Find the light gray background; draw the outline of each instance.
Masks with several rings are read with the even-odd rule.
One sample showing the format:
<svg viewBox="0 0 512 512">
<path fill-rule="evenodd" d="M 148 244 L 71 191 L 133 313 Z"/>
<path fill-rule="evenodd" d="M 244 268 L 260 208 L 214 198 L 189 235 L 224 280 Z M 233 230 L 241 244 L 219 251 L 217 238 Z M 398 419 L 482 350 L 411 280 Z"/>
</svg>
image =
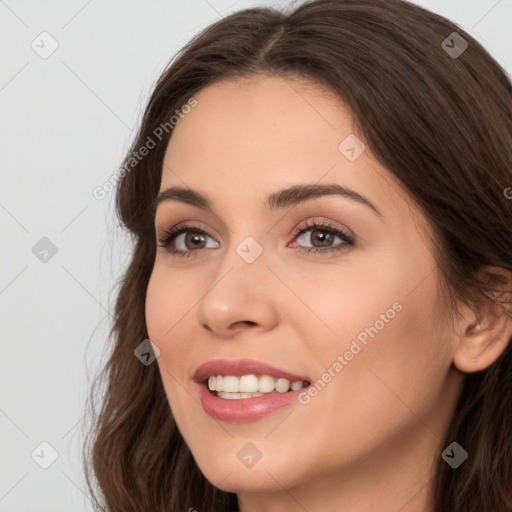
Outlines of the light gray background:
<svg viewBox="0 0 512 512">
<path fill-rule="evenodd" d="M 183 44 L 206 25 L 235 10 L 258 5 L 289 5 L 284 1 L 264 1 L 192 0 L 188 1 L 56 0 L 0 0 L 0 170 L 1 174 L 0 205 L 1 246 L 0 285 L 1 330 L 0 377 L 0 512 L 90 511 L 81 464 L 81 426 L 89 384 L 104 356 L 106 336 L 115 297 L 114 285 L 130 253 L 129 240 L 113 221 L 113 191 L 103 200 L 94 199 L 91 191 L 117 172 L 124 152 L 128 149 L 150 89 L 168 61 Z M 512 0 L 416 0 L 418 4 L 448 17 L 475 36 L 510 73 L 512 69 Z M 49 238 L 59 251 L 45 263 L 36 258 L 31 249 L 43 237 Z M 47 51 L 51 40 L 37 37 L 45 30 L 58 42 L 58 49 L 45 60 L 30 47 L 33 40 Z M 38 446 L 46 440 L 60 455 L 48 469 L 42 469 L 30 456 L 41 462 L 50 461 L 51 449 Z"/>
</svg>

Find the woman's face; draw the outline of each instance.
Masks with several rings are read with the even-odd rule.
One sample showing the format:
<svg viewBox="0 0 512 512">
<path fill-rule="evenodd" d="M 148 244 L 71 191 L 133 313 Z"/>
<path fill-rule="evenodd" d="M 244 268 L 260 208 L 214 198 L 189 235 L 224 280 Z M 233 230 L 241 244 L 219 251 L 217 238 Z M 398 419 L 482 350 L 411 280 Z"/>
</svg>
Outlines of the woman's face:
<svg viewBox="0 0 512 512">
<path fill-rule="evenodd" d="M 165 157 L 160 193 L 177 186 L 189 191 L 188 196 L 168 193 L 158 205 L 155 222 L 157 237 L 163 239 L 169 228 L 193 225 L 173 238 L 167 247 L 159 247 L 147 292 L 146 315 L 149 337 L 161 351 L 157 361 L 174 418 L 199 467 L 212 484 L 242 496 L 287 491 L 298 498 L 315 488 L 327 494 L 335 488 L 361 485 L 362 480 L 400 473 L 401 481 L 412 479 L 418 491 L 427 481 L 431 463 L 444 448 L 438 445 L 460 391 L 460 377 L 452 367 L 454 340 L 451 331 L 439 328 L 443 321 L 436 312 L 438 269 L 425 235 L 426 221 L 393 178 L 358 142 L 350 113 L 332 93 L 309 81 L 262 77 L 218 83 L 196 94 L 197 103 L 174 129 Z M 232 378 L 210 379 L 227 393 L 252 393 L 241 397 L 211 393 L 204 382 L 211 375 Z M 196 200 L 190 191 L 207 198 L 209 209 Z M 287 389 L 310 383 L 309 387 L 286 393 Z"/>
</svg>

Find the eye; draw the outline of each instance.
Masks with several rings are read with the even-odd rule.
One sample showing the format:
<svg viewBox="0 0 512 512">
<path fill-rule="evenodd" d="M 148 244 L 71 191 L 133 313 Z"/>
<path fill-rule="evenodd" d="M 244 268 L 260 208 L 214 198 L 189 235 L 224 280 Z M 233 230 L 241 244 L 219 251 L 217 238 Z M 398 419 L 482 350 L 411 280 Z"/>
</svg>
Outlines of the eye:
<svg viewBox="0 0 512 512">
<path fill-rule="evenodd" d="M 303 247 L 299 246 L 298 250 L 309 252 L 325 252 L 342 250 L 355 244 L 355 238 L 339 228 L 326 221 L 316 222 L 312 222 L 298 227 L 294 232 L 294 240 L 293 247 L 297 246 L 296 242 L 305 243 L 309 240 L 314 244 L 318 243 L 320 245 L 312 245 Z M 170 254 L 184 257 L 188 257 L 193 255 L 201 249 L 219 247 L 219 242 L 213 241 L 209 246 L 207 238 L 211 238 L 205 231 L 198 226 L 194 225 L 184 225 L 180 226 L 175 226 L 166 231 L 158 241 L 158 246 L 166 249 Z M 341 241 L 336 245 L 332 245 L 337 237 Z M 309 236 L 305 236 L 308 232 L 312 232 Z"/>
<path fill-rule="evenodd" d="M 309 252 L 327 252 L 340 250 L 344 249 L 348 246 L 353 246 L 355 243 L 355 239 L 343 230 L 325 221 L 313 222 L 304 226 L 300 226 L 294 231 L 295 238 L 298 242 L 303 237 L 302 243 L 309 241 L 313 244 L 318 243 L 318 245 L 314 245 L 303 247 L 299 247 L 299 250 Z M 342 244 L 332 245 L 336 238 L 340 240 Z M 308 236 L 305 235 L 310 232 Z"/>
<path fill-rule="evenodd" d="M 212 248 L 212 246 L 205 245 L 206 237 L 210 238 L 208 234 L 198 226 L 192 225 L 184 225 L 179 227 L 175 226 L 166 231 L 158 241 L 159 242 L 158 246 L 165 248 L 172 254 L 180 255 L 186 257 L 191 255 L 191 253 L 204 248 Z M 214 242 L 213 247 L 214 248 L 219 246 L 218 242 Z M 171 243 L 178 248 L 170 248 Z"/>
</svg>

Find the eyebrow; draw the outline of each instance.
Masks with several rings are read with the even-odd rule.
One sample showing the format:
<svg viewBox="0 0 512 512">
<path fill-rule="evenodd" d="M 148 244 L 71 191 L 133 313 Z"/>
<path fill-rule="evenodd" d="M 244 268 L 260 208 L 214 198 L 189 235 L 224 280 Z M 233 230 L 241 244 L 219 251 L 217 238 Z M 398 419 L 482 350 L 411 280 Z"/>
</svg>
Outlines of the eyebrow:
<svg viewBox="0 0 512 512">
<path fill-rule="evenodd" d="M 335 184 L 300 184 L 275 192 L 268 196 L 265 206 L 273 211 L 298 204 L 314 198 L 325 196 L 340 196 L 366 206 L 373 210 L 378 216 L 382 216 L 381 212 L 365 197 L 352 189 L 333 183 Z M 177 201 L 197 207 L 204 210 L 212 211 L 212 201 L 206 196 L 198 192 L 191 189 L 178 186 L 173 186 L 161 192 L 154 201 L 153 208 L 154 213 L 160 204 L 169 201 Z"/>
</svg>

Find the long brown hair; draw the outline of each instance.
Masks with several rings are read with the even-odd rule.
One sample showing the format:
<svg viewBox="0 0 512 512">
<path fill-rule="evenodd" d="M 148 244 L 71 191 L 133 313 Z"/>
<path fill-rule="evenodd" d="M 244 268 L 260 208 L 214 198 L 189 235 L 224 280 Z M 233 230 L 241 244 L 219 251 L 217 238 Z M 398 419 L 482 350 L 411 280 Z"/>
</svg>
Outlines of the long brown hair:
<svg viewBox="0 0 512 512">
<path fill-rule="evenodd" d="M 92 406 L 101 402 L 84 447 L 87 484 L 99 510 L 115 512 L 166 512 L 196 509 L 202 512 L 218 512 L 238 509 L 236 495 L 215 489 L 200 472 L 173 419 L 156 363 L 145 367 L 134 355 L 134 350 L 148 335 L 145 322 L 145 296 L 156 252 L 153 202 L 159 190 L 164 154 L 173 131 L 168 119 L 202 89 L 219 80 L 264 74 L 303 77 L 328 86 L 352 110 L 359 133 L 379 161 L 398 179 L 429 221 L 435 235 L 435 256 L 450 299 L 461 298 L 470 303 L 486 297 L 495 301 L 496 289 L 479 280 L 477 271 L 488 264 L 512 271 L 512 202 L 503 191 L 512 186 L 512 88 L 507 74 L 475 39 L 445 18 L 402 0 L 318 0 L 304 3 L 288 13 L 269 8 L 246 9 L 227 16 L 202 32 L 183 48 L 159 78 L 143 116 L 138 134 L 125 160 L 117 188 L 116 212 L 133 239 L 133 254 L 120 284 L 110 336 L 112 352 L 89 395 Z M 512 508 L 512 345 L 486 370 L 468 375 L 443 446 L 456 440 L 470 455 L 458 469 L 452 469 L 439 457 L 434 484 L 434 507 L 436 512 L 510 512 Z M 133 157 L 150 139 L 157 144 L 141 159 Z M 449 49 L 465 49 L 452 32 L 457 32 L 469 46 L 459 55 Z M 94 489 L 93 477 L 99 485 L 99 499 Z M 500 301 L 503 308 L 511 303 Z"/>
</svg>

